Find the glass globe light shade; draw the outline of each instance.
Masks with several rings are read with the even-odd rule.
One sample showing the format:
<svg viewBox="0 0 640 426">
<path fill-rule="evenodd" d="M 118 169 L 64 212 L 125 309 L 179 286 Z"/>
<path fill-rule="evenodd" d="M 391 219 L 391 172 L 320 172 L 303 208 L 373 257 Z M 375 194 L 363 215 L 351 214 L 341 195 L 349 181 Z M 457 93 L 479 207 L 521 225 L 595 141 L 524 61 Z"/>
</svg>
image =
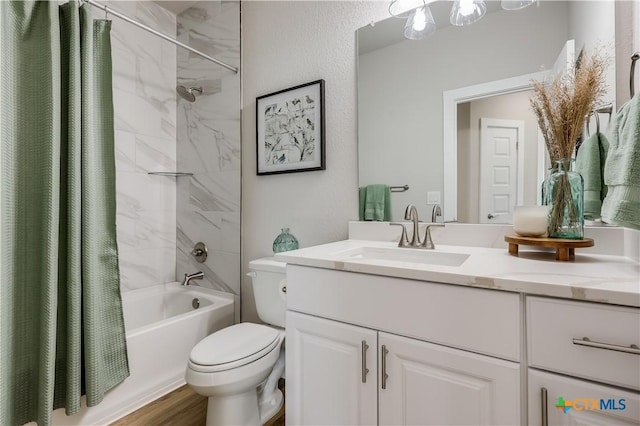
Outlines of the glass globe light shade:
<svg viewBox="0 0 640 426">
<path fill-rule="evenodd" d="M 502 0 L 501 5 L 502 9 L 507 10 L 519 10 L 525 8 L 538 2 L 538 0 Z"/>
<path fill-rule="evenodd" d="M 436 25 L 430 9 L 428 6 L 423 6 L 412 11 L 405 25 L 404 34 L 407 39 L 416 40 L 421 40 L 434 33 L 436 29 Z"/>
<path fill-rule="evenodd" d="M 486 5 L 484 0 L 455 0 L 450 15 L 450 21 L 452 25 L 459 26 L 469 25 L 477 21 L 483 17 L 486 12 Z"/>
</svg>

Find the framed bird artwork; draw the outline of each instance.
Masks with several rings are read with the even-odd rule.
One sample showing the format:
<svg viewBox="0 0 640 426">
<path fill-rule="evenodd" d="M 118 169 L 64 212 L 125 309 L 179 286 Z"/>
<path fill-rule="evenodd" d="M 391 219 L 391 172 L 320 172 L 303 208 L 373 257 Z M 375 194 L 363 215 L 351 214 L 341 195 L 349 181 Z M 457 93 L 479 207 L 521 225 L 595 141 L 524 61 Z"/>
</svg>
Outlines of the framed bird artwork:
<svg viewBox="0 0 640 426">
<path fill-rule="evenodd" d="M 311 82 L 265 95 L 256 98 L 257 160 L 257 175 L 263 175 L 309 171 L 326 169 L 325 158 L 325 134 L 324 102 L 325 84 L 324 79 Z"/>
</svg>

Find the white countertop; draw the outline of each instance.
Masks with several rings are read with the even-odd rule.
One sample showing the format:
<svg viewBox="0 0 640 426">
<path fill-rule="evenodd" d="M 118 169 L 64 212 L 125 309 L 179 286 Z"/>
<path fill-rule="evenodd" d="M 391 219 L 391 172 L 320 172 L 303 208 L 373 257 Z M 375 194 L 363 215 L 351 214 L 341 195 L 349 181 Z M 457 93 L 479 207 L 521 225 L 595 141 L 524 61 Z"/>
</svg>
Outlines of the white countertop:
<svg viewBox="0 0 640 426">
<path fill-rule="evenodd" d="M 576 248 L 575 260 L 565 262 L 555 261 L 555 252 L 534 251 L 524 246 L 520 247 L 519 257 L 509 255 L 506 249 L 437 245 L 435 251 L 446 253 L 464 253 L 470 255 L 461 266 L 446 266 L 393 260 L 346 258 L 338 253 L 361 247 L 396 248 L 398 243 L 361 240 L 346 240 L 337 242 L 276 254 L 275 258 L 290 264 L 443 283 L 502 290 L 507 291 L 629 306 L 640 307 L 640 264 L 625 257 L 582 253 Z"/>
</svg>

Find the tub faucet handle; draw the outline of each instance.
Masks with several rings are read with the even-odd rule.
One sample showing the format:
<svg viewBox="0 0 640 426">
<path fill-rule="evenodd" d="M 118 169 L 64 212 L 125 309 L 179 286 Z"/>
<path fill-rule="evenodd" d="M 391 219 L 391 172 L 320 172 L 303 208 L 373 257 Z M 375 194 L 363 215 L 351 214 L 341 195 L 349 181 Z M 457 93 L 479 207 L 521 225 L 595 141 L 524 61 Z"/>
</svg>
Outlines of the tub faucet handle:
<svg viewBox="0 0 640 426">
<path fill-rule="evenodd" d="M 204 273 L 200 271 L 192 274 L 187 274 L 185 273 L 183 281 L 180 285 L 186 286 L 190 285 L 190 281 L 196 279 L 200 280 L 204 278 Z"/>
<path fill-rule="evenodd" d="M 203 263 L 206 261 L 208 254 L 208 250 L 206 245 L 202 242 L 197 242 L 192 250 L 190 255 L 194 256 L 195 260 L 199 262 L 199 263 Z"/>
</svg>

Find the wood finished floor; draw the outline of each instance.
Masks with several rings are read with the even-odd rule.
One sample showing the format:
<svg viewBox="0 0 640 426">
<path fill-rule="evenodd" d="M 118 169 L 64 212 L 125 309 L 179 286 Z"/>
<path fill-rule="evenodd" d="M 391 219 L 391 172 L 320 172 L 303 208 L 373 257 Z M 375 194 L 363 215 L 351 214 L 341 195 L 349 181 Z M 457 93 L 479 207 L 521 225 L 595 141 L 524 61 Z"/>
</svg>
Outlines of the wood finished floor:
<svg viewBox="0 0 640 426">
<path fill-rule="evenodd" d="M 206 420 L 207 398 L 197 394 L 185 385 L 111 424 L 110 426 L 204 426 Z M 285 422 L 285 411 L 284 404 L 280 411 L 264 426 L 284 426 Z M 280 379 L 279 386 L 284 395 L 284 380 Z"/>
</svg>

